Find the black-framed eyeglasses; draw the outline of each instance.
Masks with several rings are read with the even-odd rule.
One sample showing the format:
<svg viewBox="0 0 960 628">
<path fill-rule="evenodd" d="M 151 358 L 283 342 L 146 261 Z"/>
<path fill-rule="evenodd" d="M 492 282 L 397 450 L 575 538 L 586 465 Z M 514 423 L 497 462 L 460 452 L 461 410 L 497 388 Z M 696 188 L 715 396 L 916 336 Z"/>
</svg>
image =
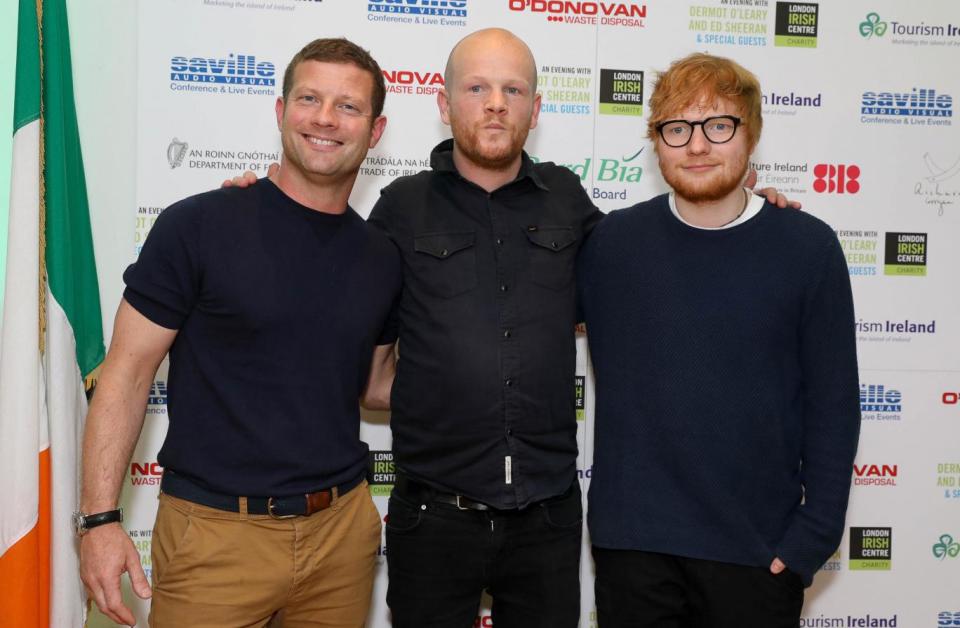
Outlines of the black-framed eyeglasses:
<svg viewBox="0 0 960 628">
<path fill-rule="evenodd" d="M 714 144 L 720 144 L 728 142 L 733 138 L 741 122 L 741 118 L 734 116 L 713 116 L 700 121 L 670 120 L 660 123 L 655 127 L 666 144 L 671 147 L 684 147 L 691 141 L 695 127 L 700 126 L 707 140 Z"/>
</svg>

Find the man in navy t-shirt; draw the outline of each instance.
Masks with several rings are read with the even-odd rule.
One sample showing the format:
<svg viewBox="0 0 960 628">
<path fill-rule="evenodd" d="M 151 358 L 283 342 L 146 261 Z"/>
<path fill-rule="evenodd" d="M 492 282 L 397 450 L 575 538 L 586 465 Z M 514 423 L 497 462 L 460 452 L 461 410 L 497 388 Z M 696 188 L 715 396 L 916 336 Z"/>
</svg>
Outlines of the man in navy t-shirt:
<svg viewBox="0 0 960 628">
<path fill-rule="evenodd" d="M 306 45 L 288 65 L 276 111 L 284 151 L 279 172 L 251 189 L 222 189 L 187 198 L 166 209 L 157 220 L 138 260 L 123 275 L 127 287 L 117 315 L 112 342 L 88 417 L 84 443 L 82 498 L 77 516 L 83 581 L 99 608 L 114 621 L 132 625 L 135 619 L 120 597 L 120 574 L 126 570 L 139 597 L 153 597 L 150 626 L 255 626 L 270 621 L 361 627 L 369 606 L 376 552 L 381 536 L 380 517 L 366 489 L 367 445 L 359 440 L 359 399 L 375 407 L 387 407 L 390 391 L 368 386 L 382 369 L 393 370 L 394 327 L 391 314 L 401 281 L 398 255 L 392 244 L 347 205 L 363 157 L 379 140 L 387 120 L 381 115 L 385 91 L 381 69 L 368 53 L 345 39 L 321 39 Z M 137 551 L 121 526 L 117 503 L 124 472 L 142 427 L 147 396 L 156 368 L 169 351 L 168 430 L 157 460 L 165 469 L 152 545 L 152 592 L 146 582 Z"/>
<path fill-rule="evenodd" d="M 595 453 L 588 520 L 595 558 L 598 618 L 600 627 L 783 628 L 799 626 L 804 587 L 840 543 L 859 428 L 859 395 L 852 296 L 844 255 L 831 227 L 808 214 L 773 206 L 742 188 L 749 160 L 761 133 L 761 91 L 755 76 L 730 60 L 697 53 L 677 62 L 658 79 L 650 104 L 649 138 L 654 142 L 662 174 L 674 192 L 609 215 L 594 231 L 581 253 L 577 276 L 597 384 Z"/>
</svg>

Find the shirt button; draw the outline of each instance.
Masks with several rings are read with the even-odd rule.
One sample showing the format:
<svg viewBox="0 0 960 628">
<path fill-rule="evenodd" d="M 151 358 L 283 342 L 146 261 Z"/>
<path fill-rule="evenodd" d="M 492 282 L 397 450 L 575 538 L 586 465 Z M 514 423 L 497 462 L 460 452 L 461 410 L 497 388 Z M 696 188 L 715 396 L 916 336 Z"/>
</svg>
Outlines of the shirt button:
<svg viewBox="0 0 960 628">
<path fill-rule="evenodd" d="M 512 380 L 513 379 L 508 378 L 504 380 L 504 385 L 507 387 L 511 387 L 513 383 Z"/>
<path fill-rule="evenodd" d="M 503 292 L 507 292 L 508 290 L 508 286 L 505 284 L 501 284 L 500 287 L 500 291 Z"/>
<path fill-rule="evenodd" d="M 499 238 L 496 239 L 496 244 L 500 246 L 504 245 L 503 244 L 503 239 Z"/>
<path fill-rule="evenodd" d="M 506 431 L 506 435 L 511 437 L 513 432 L 511 428 L 507 428 Z"/>
<path fill-rule="evenodd" d="M 440 255 L 444 257 L 448 255 L 448 250 L 446 249 L 442 249 L 440 253 Z M 556 244 L 555 242 L 554 244 Z"/>
<path fill-rule="evenodd" d="M 554 241 L 551 244 L 552 248 L 557 249 L 559 245 L 558 246 L 558 242 Z M 445 255 L 445 252 L 444 253 Z"/>
<path fill-rule="evenodd" d="M 507 339 L 511 338 L 512 334 L 511 330 L 507 329 L 503 331 L 503 338 Z"/>
</svg>

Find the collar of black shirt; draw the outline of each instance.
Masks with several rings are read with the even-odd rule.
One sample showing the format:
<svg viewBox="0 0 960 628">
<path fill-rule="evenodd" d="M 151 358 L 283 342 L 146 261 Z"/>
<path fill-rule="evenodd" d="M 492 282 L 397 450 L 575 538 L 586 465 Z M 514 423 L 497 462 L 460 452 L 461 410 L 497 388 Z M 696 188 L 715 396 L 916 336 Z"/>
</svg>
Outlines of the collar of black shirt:
<svg viewBox="0 0 960 628">
<path fill-rule="evenodd" d="M 432 169 L 437 172 L 445 172 L 458 173 L 454 164 L 453 157 L 453 152 L 454 140 L 451 138 L 441 142 L 432 150 L 430 164 Z M 549 189 L 544 183 L 536 170 L 535 164 L 525 151 L 522 151 L 522 158 L 521 167 L 515 182 L 528 177 L 538 187 L 545 191 L 549 191 Z"/>
</svg>

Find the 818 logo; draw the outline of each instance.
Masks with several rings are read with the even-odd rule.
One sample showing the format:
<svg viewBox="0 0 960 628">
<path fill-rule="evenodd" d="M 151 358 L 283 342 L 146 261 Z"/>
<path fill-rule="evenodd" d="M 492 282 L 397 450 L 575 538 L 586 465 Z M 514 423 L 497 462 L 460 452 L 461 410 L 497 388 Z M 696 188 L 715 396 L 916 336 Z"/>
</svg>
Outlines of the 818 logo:
<svg viewBox="0 0 960 628">
<path fill-rule="evenodd" d="M 817 164 L 812 171 L 815 177 L 813 189 L 818 193 L 856 194 L 860 189 L 859 177 L 862 172 L 857 165 L 849 164 Z"/>
</svg>

